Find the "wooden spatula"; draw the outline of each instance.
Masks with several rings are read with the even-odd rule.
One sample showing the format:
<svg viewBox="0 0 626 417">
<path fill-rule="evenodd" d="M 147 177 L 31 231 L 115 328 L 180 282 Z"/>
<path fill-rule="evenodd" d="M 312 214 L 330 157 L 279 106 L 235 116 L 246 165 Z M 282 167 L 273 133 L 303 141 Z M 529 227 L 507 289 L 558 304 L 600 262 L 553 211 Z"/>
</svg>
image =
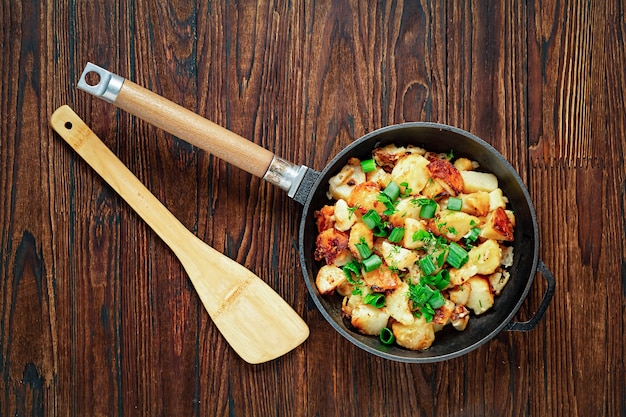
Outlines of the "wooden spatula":
<svg viewBox="0 0 626 417">
<path fill-rule="evenodd" d="M 143 219 L 163 240 L 180 260 L 214 323 L 233 349 L 248 363 L 260 363 L 274 359 L 290 351 L 301 344 L 309 336 L 309 329 L 300 316 L 265 282 L 246 268 L 210 247 L 189 231 L 129 170 L 89 128 L 69 106 L 61 106 L 52 114 L 50 122 L 52 127 Z"/>
</svg>

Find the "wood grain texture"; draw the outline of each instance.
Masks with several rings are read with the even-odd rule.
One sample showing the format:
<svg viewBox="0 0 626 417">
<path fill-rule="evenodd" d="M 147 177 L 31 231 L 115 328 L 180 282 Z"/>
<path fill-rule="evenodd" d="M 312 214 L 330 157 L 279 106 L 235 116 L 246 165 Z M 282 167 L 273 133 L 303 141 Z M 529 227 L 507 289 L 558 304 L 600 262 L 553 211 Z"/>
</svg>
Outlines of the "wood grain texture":
<svg viewBox="0 0 626 417">
<path fill-rule="evenodd" d="M 225 416 L 444 415 L 617 416 L 626 414 L 626 370 L 624 366 L 626 331 L 626 64 L 624 2 L 597 2 L 540 0 L 527 2 L 361 1 L 165 1 L 89 2 L 6 0 L 1 2 L 0 125 L 0 415 L 212 415 Z M 278 189 L 74 88 L 85 62 L 91 61 L 173 100 L 286 159 L 319 170 L 343 147 L 375 128 L 404 121 L 429 120 L 456 125 L 478 135 L 498 149 L 520 173 L 535 204 L 539 223 L 541 257 L 557 278 L 556 294 L 540 326 L 528 333 L 503 332 L 487 344 L 463 357 L 433 365 L 407 365 L 374 358 L 337 336 L 307 296 L 298 261 L 297 236 L 301 208 Z M 263 278 L 305 318 L 312 332 L 304 346 L 278 360 L 258 366 L 247 365 L 228 346 L 206 314 L 183 269 L 171 252 L 104 182 L 48 128 L 48 117 L 60 104 L 70 104 L 142 182 L 197 236 Z M 516 320 L 527 320 L 536 310 L 547 285 L 539 274 Z"/>
</svg>

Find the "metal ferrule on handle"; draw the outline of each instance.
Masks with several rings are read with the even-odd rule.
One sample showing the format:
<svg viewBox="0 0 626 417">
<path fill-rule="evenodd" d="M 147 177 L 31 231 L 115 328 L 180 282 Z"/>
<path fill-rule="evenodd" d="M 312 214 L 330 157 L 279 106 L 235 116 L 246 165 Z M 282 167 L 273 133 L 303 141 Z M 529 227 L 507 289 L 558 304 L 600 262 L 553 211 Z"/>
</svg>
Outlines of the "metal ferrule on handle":
<svg viewBox="0 0 626 417">
<path fill-rule="evenodd" d="M 87 63 L 77 85 L 79 89 L 102 99 L 220 158 L 283 189 L 293 199 L 309 168 L 294 164 L 276 156 L 271 152 L 240 136 L 136 84 L 92 63 Z"/>
</svg>

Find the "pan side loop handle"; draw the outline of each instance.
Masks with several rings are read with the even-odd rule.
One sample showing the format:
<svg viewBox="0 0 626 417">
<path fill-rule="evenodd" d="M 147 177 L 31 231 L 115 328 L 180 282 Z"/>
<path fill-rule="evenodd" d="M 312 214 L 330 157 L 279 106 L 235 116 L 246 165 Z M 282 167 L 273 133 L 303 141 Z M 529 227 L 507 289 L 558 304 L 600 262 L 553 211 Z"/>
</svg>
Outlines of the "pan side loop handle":
<svg viewBox="0 0 626 417">
<path fill-rule="evenodd" d="M 548 283 L 548 287 L 544 295 L 539 307 L 532 318 L 525 322 L 510 322 L 503 330 L 516 331 L 529 331 L 534 329 L 542 319 L 554 295 L 556 284 L 554 276 L 541 259 L 539 261 L 537 269 Z"/>
<path fill-rule="evenodd" d="M 252 142 L 153 92 L 92 63 L 87 63 L 77 85 L 79 89 L 100 98 L 197 147 L 206 151 L 223 160 L 273 184 L 288 192 L 292 199 L 307 170 L 305 166 L 298 166 L 276 156 L 270 151 Z"/>
</svg>

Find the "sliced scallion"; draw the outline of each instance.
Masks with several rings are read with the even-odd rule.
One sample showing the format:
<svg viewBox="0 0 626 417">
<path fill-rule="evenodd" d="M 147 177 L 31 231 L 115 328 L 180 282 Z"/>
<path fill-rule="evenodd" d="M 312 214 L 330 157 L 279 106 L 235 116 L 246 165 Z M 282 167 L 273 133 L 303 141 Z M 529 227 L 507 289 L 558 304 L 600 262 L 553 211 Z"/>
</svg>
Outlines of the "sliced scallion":
<svg viewBox="0 0 626 417">
<path fill-rule="evenodd" d="M 419 241 L 427 241 L 431 239 L 432 238 L 432 234 L 424 229 L 420 229 L 413 234 L 412 239 L 414 242 Z"/>
<path fill-rule="evenodd" d="M 384 194 L 388 196 L 391 200 L 392 202 L 396 200 L 399 197 L 400 193 L 400 188 L 395 182 L 391 181 L 390 181 L 387 186 L 383 191 Z"/>
<path fill-rule="evenodd" d="M 449 252 L 447 258 L 447 263 L 454 268 L 459 268 L 465 264 L 469 259 L 469 254 L 461 246 L 454 242 L 451 242 L 449 246 Z"/>
<path fill-rule="evenodd" d="M 462 208 L 463 201 L 461 198 L 455 197 L 450 197 L 448 200 L 447 205 L 447 209 L 449 210 L 456 211 L 460 211 Z"/>
<path fill-rule="evenodd" d="M 380 257 L 376 254 L 372 254 L 367 258 L 362 261 L 363 268 L 366 272 L 370 272 L 378 268 L 382 265 L 382 261 Z"/>
<path fill-rule="evenodd" d="M 480 233 L 480 229 L 477 227 L 472 227 L 468 233 L 464 236 L 466 242 L 471 243 L 475 242 L 477 239 Z"/>
<path fill-rule="evenodd" d="M 424 275 L 430 275 L 434 272 L 436 271 L 437 267 L 430 256 L 425 256 L 425 257 L 419 260 L 419 264 L 422 271 Z"/>
<path fill-rule="evenodd" d="M 362 242 L 360 243 L 356 243 L 355 246 L 361 258 L 361 259 L 365 259 L 369 257 L 372 253 L 371 250 L 367 244 L 367 243 Z"/>
<path fill-rule="evenodd" d="M 395 243 L 401 241 L 404 235 L 405 229 L 402 227 L 395 227 L 391 232 L 388 238 L 389 241 Z"/>
<path fill-rule="evenodd" d="M 369 160 L 365 160 L 361 161 L 361 165 L 364 172 L 366 173 L 374 171 L 376 168 L 376 163 L 374 159 L 367 159 Z"/>
<path fill-rule="evenodd" d="M 421 218 L 433 218 L 436 211 L 437 205 L 436 201 L 429 199 L 422 198 L 417 200 L 417 202 L 421 207 L 419 214 Z"/>
<path fill-rule="evenodd" d="M 342 267 L 342 269 L 349 283 L 354 285 L 359 283 L 353 279 L 352 273 L 353 274 L 358 278 L 360 276 L 361 272 L 361 268 L 360 264 L 356 261 L 352 261 Z"/>
<path fill-rule="evenodd" d="M 441 293 L 442 292 L 436 291 L 431 297 L 428 302 L 429 305 L 435 310 L 445 305 L 445 299 Z"/>
<path fill-rule="evenodd" d="M 364 299 L 364 304 L 368 304 L 380 309 L 381 308 L 385 306 L 386 298 L 385 300 L 385 295 L 381 293 L 371 293 L 367 295 L 366 295 Z"/>
<path fill-rule="evenodd" d="M 384 327 L 381 331 L 379 336 L 381 343 L 385 344 L 386 345 L 392 345 L 395 341 L 395 337 L 392 331 L 392 330 L 387 327 Z"/>
<path fill-rule="evenodd" d="M 374 229 L 376 226 L 381 224 L 382 222 L 380 215 L 376 211 L 372 209 L 373 210 L 370 210 L 362 216 L 362 220 L 369 229 Z"/>
</svg>

